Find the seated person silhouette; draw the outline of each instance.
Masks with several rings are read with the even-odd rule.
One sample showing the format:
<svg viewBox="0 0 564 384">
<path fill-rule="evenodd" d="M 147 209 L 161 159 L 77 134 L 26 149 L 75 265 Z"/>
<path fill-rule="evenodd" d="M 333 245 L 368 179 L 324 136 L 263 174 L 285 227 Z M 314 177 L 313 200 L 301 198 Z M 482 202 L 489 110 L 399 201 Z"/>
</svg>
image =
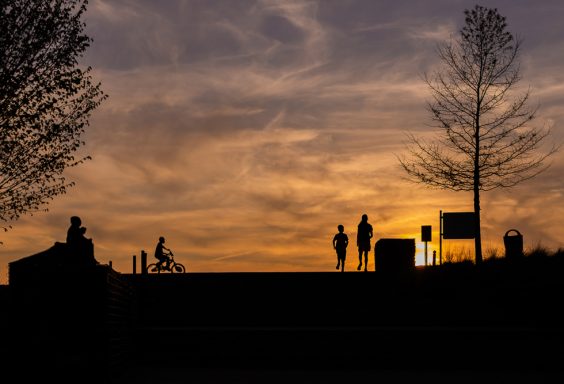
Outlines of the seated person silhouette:
<svg viewBox="0 0 564 384">
<path fill-rule="evenodd" d="M 66 242 L 72 258 L 72 261 L 84 265 L 94 265 L 99 263 L 94 259 L 93 245 L 92 240 L 85 237 L 86 228 L 81 226 L 81 219 L 77 216 L 72 216 L 70 219 L 71 224 L 67 232 Z"/>
<path fill-rule="evenodd" d="M 161 236 L 156 246 L 155 251 L 155 255 L 153 256 L 159 260 L 156 264 L 158 269 L 170 270 L 170 264 L 171 260 L 169 256 L 171 251 L 167 248 L 164 246 L 165 240 L 165 238 Z M 161 267 L 163 263 L 166 263 L 165 267 Z"/>
</svg>

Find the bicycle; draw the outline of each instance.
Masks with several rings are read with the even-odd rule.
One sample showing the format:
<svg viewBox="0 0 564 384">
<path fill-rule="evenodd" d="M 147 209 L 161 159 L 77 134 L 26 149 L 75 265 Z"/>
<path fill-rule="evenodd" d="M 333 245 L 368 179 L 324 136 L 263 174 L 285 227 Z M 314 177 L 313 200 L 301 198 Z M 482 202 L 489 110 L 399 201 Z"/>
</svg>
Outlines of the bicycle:
<svg viewBox="0 0 564 384">
<path fill-rule="evenodd" d="M 175 261 L 173 252 L 163 254 L 169 258 L 168 267 L 166 261 L 160 264 L 156 263 L 152 263 L 147 266 L 147 273 L 159 273 L 163 272 L 178 273 L 185 273 L 186 269 L 184 265 Z"/>
</svg>

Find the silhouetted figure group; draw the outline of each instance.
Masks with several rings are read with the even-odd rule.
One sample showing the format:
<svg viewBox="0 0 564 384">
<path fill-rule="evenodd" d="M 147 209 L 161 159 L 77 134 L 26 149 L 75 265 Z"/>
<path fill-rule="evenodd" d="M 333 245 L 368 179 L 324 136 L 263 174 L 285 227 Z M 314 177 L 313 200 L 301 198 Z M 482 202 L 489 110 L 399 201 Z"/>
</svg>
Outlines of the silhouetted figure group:
<svg viewBox="0 0 564 384">
<path fill-rule="evenodd" d="M 359 264 L 357 270 L 361 271 L 364 257 L 364 271 L 367 271 L 368 259 L 368 255 L 371 249 L 371 240 L 373 236 L 373 226 L 368 222 L 368 218 L 367 214 L 363 214 L 360 223 L 358 224 L 357 237 L 357 241 Z M 337 254 L 337 264 L 336 269 L 341 269 L 341 273 L 345 270 L 346 252 L 349 241 L 348 236 L 344 231 L 344 226 L 340 223 L 338 226 L 338 232 L 333 239 L 333 247 Z"/>
<path fill-rule="evenodd" d="M 98 264 L 94 257 L 94 253 L 92 240 L 85 237 L 86 228 L 81 226 L 83 224 L 79 216 L 72 216 L 70 219 L 71 224 L 67 232 L 66 243 L 72 262 L 82 266 L 92 266 Z"/>
<path fill-rule="evenodd" d="M 95 260 L 92 239 L 86 238 L 86 228 L 82 226 L 82 222 L 79 216 L 73 216 L 69 219 L 71 224 L 67 231 L 66 241 L 68 262 L 73 265 L 88 266 L 100 264 Z M 164 245 L 166 239 L 161 235 L 155 248 L 154 256 L 158 261 L 156 264 L 159 270 L 170 271 L 171 263 L 173 262 L 172 255 L 172 251 Z"/>
</svg>

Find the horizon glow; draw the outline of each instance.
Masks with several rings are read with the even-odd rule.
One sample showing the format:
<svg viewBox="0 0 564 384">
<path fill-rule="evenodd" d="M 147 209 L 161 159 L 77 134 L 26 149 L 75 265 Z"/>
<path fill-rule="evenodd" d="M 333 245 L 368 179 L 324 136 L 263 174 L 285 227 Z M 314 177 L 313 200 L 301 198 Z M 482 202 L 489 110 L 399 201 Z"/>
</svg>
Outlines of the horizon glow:
<svg viewBox="0 0 564 384">
<path fill-rule="evenodd" d="M 45 211 L 22 217 L 0 240 L 0 283 L 7 282 L 7 263 L 42 251 L 64 239 L 71 215 L 79 215 L 94 242 L 96 259 L 122 272 L 130 272 L 132 256 L 145 249 L 151 259 L 159 236 L 164 236 L 175 257 L 192 272 L 263 271 L 335 271 L 336 256 L 330 241 L 341 223 L 350 239 L 346 269 L 354 271 L 359 258 L 354 241 L 360 216 L 366 212 L 375 232 L 374 242 L 381 238 L 405 237 L 417 239 L 417 265 L 423 264 L 423 245 L 420 241 L 420 225 L 433 226 L 433 240 L 429 245 L 429 261 L 438 248 L 439 212 L 472 211 L 472 194 L 431 189 L 406 182 L 395 156 L 403 151 L 404 132 L 433 136 L 425 103 L 431 95 L 419 75 L 438 68 L 435 46 L 455 35 L 464 22 L 463 11 L 474 6 L 474 2 L 445 0 L 409 2 L 355 0 L 347 2 L 258 0 L 233 2 L 90 0 L 85 20 L 88 33 L 94 41 L 82 63 L 93 67 L 94 79 L 110 97 L 94 113 L 85 136 L 84 152 L 94 159 L 66 173 L 77 184 L 65 195 L 57 197 Z M 484 1 L 483 6 L 496 7 L 507 19 L 509 32 L 524 38 L 521 56 L 522 89 L 531 86 L 532 103 L 541 105 L 535 124 L 553 127 L 552 139 L 560 143 L 564 137 L 564 47 L 563 2 Z M 555 249 L 564 247 L 563 154 L 558 153 L 548 171 L 516 187 L 481 194 L 483 250 L 498 248 L 503 253 L 503 234 L 512 227 L 522 232 L 526 249 L 539 245 Z M 472 242 L 445 241 L 442 247 L 472 247 Z M 372 254 L 368 268 L 374 269 Z"/>
</svg>

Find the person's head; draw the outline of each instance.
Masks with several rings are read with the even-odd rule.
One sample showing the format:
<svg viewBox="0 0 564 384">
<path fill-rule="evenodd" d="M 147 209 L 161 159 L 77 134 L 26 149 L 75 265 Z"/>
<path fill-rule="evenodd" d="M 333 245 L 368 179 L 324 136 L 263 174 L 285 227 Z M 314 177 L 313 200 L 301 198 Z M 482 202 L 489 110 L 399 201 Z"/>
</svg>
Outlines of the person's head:
<svg viewBox="0 0 564 384">
<path fill-rule="evenodd" d="M 74 226 L 80 227 L 81 223 L 81 219 L 77 216 L 72 216 L 70 219 L 71 225 Z"/>
<path fill-rule="evenodd" d="M 362 216 L 362 220 L 363 222 L 367 222 L 368 221 L 368 217 L 367 214 L 363 214 Z"/>
<path fill-rule="evenodd" d="M 160 238 L 159 236 L 159 241 L 160 243 L 164 243 L 165 242 L 165 238 L 161 236 Z"/>
<path fill-rule="evenodd" d="M 344 230 L 344 226 L 342 225 L 338 225 L 338 227 L 337 227 L 339 232 L 342 233 Z"/>
</svg>

